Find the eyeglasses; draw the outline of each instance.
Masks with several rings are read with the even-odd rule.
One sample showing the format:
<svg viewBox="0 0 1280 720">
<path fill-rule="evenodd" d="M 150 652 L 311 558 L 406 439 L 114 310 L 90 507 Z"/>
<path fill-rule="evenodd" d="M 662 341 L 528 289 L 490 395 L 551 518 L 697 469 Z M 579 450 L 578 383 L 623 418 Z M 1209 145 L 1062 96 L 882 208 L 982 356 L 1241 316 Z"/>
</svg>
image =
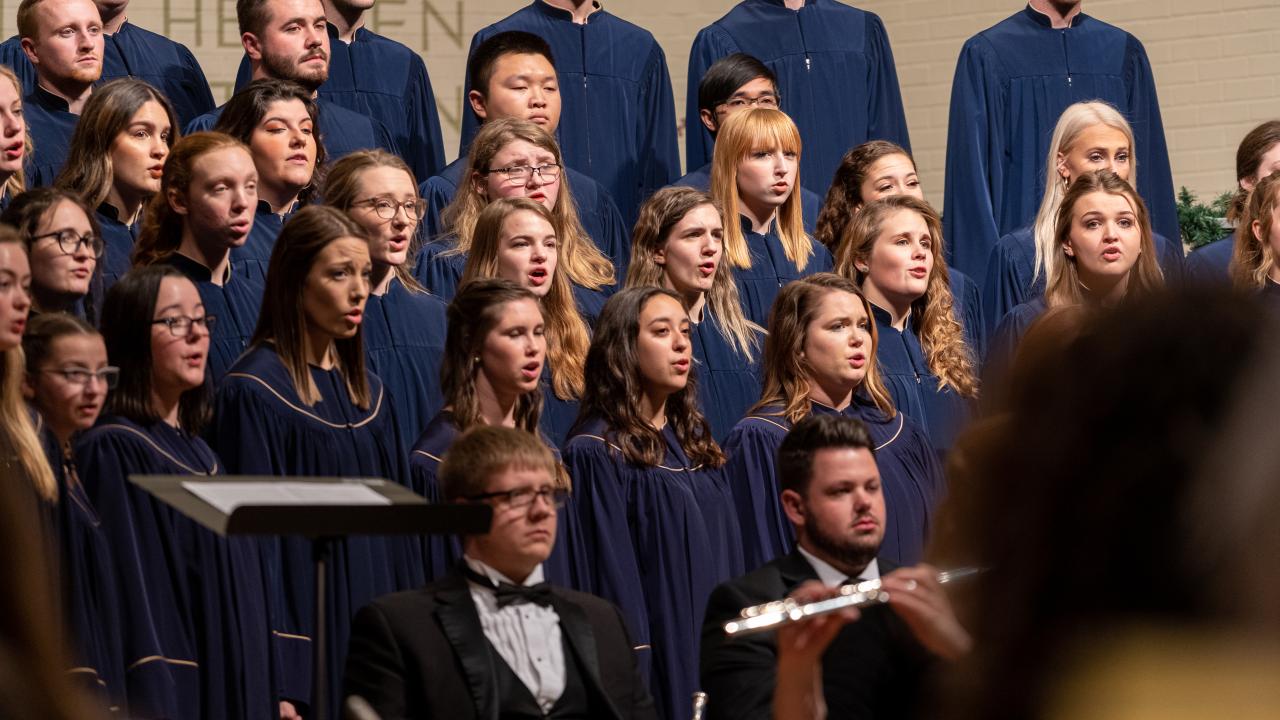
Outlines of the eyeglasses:
<svg viewBox="0 0 1280 720">
<path fill-rule="evenodd" d="M 390 220 L 394 218 L 398 210 L 402 208 L 409 219 L 416 221 L 422 218 L 427 203 L 421 199 L 411 201 L 397 202 L 387 197 L 374 197 L 351 203 L 355 206 L 367 205 L 371 207 L 377 216 L 384 220 Z"/>
<path fill-rule="evenodd" d="M 544 183 L 556 180 L 561 170 L 561 165 L 556 163 L 550 163 L 537 166 L 517 165 L 501 168 L 490 168 L 486 174 L 499 174 L 504 177 L 508 184 L 517 185 L 526 183 L 532 174 L 536 173 Z"/>
<path fill-rule="evenodd" d="M 96 380 L 102 383 L 109 389 L 114 389 L 118 381 L 120 368 L 112 366 L 108 366 L 96 371 L 80 367 L 72 367 L 57 369 L 47 369 L 43 372 L 62 376 L 66 382 L 83 387 L 87 386 L 91 381 Z"/>
<path fill-rule="evenodd" d="M 91 233 L 80 235 L 73 230 L 66 229 L 58 231 L 35 236 L 31 238 L 32 243 L 51 237 L 55 238 L 60 251 L 67 255 L 74 255 L 84 246 L 92 252 L 94 257 L 100 259 L 105 251 L 105 244 L 102 238 Z"/>
<path fill-rule="evenodd" d="M 197 325 L 201 327 L 207 332 L 211 332 L 216 323 L 216 315 L 206 315 L 198 318 L 183 316 L 170 317 L 154 320 L 151 324 L 156 326 L 162 324 L 167 326 L 172 336 L 176 338 L 186 338 L 190 333 L 192 328 Z"/>
<path fill-rule="evenodd" d="M 512 509 L 525 508 L 531 506 L 536 498 L 542 498 L 555 508 L 562 508 L 568 497 L 568 493 L 565 489 L 559 488 L 545 487 L 537 489 L 526 487 L 508 491 L 486 493 L 470 496 L 466 499 L 477 500 L 497 499 Z"/>
<path fill-rule="evenodd" d="M 780 99 L 777 94 L 767 93 L 755 98 L 750 98 L 738 96 L 730 98 L 722 104 L 736 110 L 751 107 L 759 107 L 776 109 L 780 103 Z"/>
</svg>

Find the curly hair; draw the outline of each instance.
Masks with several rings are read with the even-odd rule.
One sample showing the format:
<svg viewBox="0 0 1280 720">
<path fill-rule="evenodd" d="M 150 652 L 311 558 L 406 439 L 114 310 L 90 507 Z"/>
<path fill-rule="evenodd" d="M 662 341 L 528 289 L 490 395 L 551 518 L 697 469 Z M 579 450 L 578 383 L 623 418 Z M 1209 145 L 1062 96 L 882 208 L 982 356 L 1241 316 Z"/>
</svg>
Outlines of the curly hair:
<svg viewBox="0 0 1280 720">
<path fill-rule="evenodd" d="M 897 144 L 883 140 L 874 140 L 857 146 L 846 152 L 834 176 L 817 219 L 814 235 L 815 239 L 825 245 L 833 255 L 837 254 L 839 242 L 844 235 L 845 227 L 862 205 L 861 187 L 872 167 L 883 158 L 899 154 L 911 160 L 914 168 L 914 161 L 909 152 Z"/>
<path fill-rule="evenodd" d="M 546 325 L 547 355 L 554 393 L 562 400 L 577 399 L 583 392 L 584 359 L 590 344 L 590 332 L 576 305 L 566 273 L 560 272 L 559 261 L 556 270 L 552 275 L 550 291 L 540 302 Z M 533 212 L 547 222 L 560 235 L 555 216 L 538 202 L 525 198 L 504 198 L 490 203 L 481 213 L 476 223 L 472 244 L 460 281 L 462 285 L 476 279 L 497 276 L 497 259 L 503 225 L 508 217 L 519 211 Z M 563 252 L 558 252 L 559 258 L 563 258 Z"/>
<path fill-rule="evenodd" d="M 1262 287 L 1277 264 L 1275 251 L 1269 241 L 1276 229 L 1273 222 L 1275 211 L 1280 202 L 1280 170 L 1259 181 L 1249 195 L 1245 208 L 1239 218 L 1230 266 L 1232 281 L 1235 287 L 1242 290 L 1256 290 Z"/>
<path fill-rule="evenodd" d="M 574 432 L 589 418 L 602 418 L 626 460 L 636 465 L 653 466 L 663 462 L 667 450 L 661 432 L 642 419 L 638 405 L 643 392 L 637 345 L 640 331 L 640 316 L 645 306 L 659 295 L 673 298 L 683 309 L 684 303 L 674 291 L 653 287 L 636 287 L 625 289 L 612 296 L 605 305 L 597 322 L 593 341 L 587 356 L 585 374 L 586 383 Z M 691 367 L 686 387 L 668 396 L 665 404 L 667 422 L 689 459 L 698 464 L 719 467 L 727 461 L 724 454 L 713 438 L 710 426 L 699 409 L 696 376 Z"/>
<path fill-rule="evenodd" d="M 887 229 L 886 225 L 890 217 L 900 211 L 914 212 L 925 221 L 932 241 L 933 265 L 924 294 L 911 303 L 911 320 L 918 336 L 929 368 L 939 378 L 939 388 L 949 386 L 963 396 L 973 398 L 978 394 L 974 352 L 965 341 L 962 326 L 956 319 L 948 269 L 945 261 L 941 218 L 926 202 L 907 195 L 886 196 L 867 204 L 848 223 L 840 242 L 835 271 L 863 286 L 869 274 L 859 269 L 859 265 L 866 267 L 876 243 Z"/>
<path fill-rule="evenodd" d="M 790 282 L 780 290 L 771 308 L 763 358 L 762 398 L 750 409 L 749 413 L 760 412 L 771 406 L 782 405 L 782 415 L 791 423 L 798 422 L 809 414 L 811 385 L 803 353 L 808 327 L 814 320 L 824 297 L 833 292 L 846 292 L 858 298 L 869 320 L 872 316 L 871 306 L 859 288 L 852 280 L 833 273 L 816 273 L 811 276 Z M 870 322 L 868 328 L 871 340 L 866 373 L 858 391 L 864 392 L 882 412 L 892 418 L 896 413 L 892 401 L 880 378 L 875 356 L 878 345 L 878 335 L 874 322 Z"/>
</svg>

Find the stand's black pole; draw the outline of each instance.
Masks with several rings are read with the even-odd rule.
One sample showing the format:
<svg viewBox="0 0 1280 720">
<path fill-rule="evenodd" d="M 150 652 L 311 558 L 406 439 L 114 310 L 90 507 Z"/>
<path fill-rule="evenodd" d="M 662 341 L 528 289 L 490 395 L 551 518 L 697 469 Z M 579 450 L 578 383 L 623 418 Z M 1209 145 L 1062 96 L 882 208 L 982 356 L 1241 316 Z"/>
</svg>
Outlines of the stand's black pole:
<svg viewBox="0 0 1280 720">
<path fill-rule="evenodd" d="M 313 640 L 311 717 L 317 720 L 329 720 L 327 649 L 327 609 L 326 594 L 327 566 L 332 546 L 332 538 L 320 537 L 314 539 L 312 544 L 315 578 L 314 626 Z"/>
</svg>

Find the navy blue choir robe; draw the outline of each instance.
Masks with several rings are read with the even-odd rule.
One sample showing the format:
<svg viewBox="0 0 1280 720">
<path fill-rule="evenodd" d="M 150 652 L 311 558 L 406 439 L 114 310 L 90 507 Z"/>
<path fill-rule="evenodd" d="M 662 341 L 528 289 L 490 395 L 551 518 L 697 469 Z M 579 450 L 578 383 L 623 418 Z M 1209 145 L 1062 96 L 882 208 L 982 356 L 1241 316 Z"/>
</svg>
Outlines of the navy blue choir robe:
<svg viewBox="0 0 1280 720">
<path fill-rule="evenodd" d="M 1280 284 L 1269 278 L 1267 278 L 1258 293 L 1262 306 L 1270 312 L 1280 316 Z"/>
<path fill-rule="evenodd" d="M 691 169 L 712 161 L 713 138 L 699 119 L 698 88 L 703 76 L 715 61 L 740 51 L 760 60 L 777 75 L 782 108 L 798 125 L 804 144 L 800 175 L 802 184 L 817 188 L 827 188 L 846 150 L 871 140 L 889 140 L 909 149 L 909 137 L 893 56 L 883 23 L 877 15 L 833 0 L 808 0 L 798 12 L 787 9 L 782 0 L 745 0 L 695 36 L 689 57 L 686 112 L 686 161 Z"/>
<path fill-rule="evenodd" d="M 206 374 L 215 385 L 246 349 L 256 327 L 264 292 L 262 280 L 230 265 L 221 286 L 212 282 L 211 270 L 199 262 L 175 251 L 163 261 L 176 268 L 196 285 L 207 315 L 218 317 L 210 332 L 210 344 Z"/>
<path fill-rule="evenodd" d="M 1221 286 L 1230 284 L 1230 266 L 1234 249 L 1235 235 L 1233 231 L 1221 238 L 1198 248 L 1187 256 L 1185 263 L 1185 274 L 1188 282 L 1206 286 Z"/>
<path fill-rule="evenodd" d="M 1062 111 L 1075 102 L 1102 100 L 1114 105 L 1130 123 L 1136 140 L 1136 163 L 1141 170 L 1138 189 L 1150 210 L 1154 231 L 1170 238 L 1180 238 L 1168 152 L 1151 67 L 1142 44 L 1129 33 L 1082 13 L 1074 17 L 1071 29 L 1052 30 L 1048 17 L 1029 7 L 969 39 L 961 50 L 952 87 L 947 148 L 943 236 L 949 240 L 950 262 L 982 284 L 989 254 L 1000 238 L 1032 222 L 1043 195 L 1048 144 Z"/>
<path fill-rule="evenodd" d="M 1034 278 L 1035 244 L 1032 227 L 1026 226 L 1001 238 L 990 254 L 983 288 L 982 311 L 990 332 L 994 331 L 1004 317 L 1016 306 L 1044 294 L 1047 280 L 1043 272 Z M 1153 242 L 1166 284 L 1176 287 L 1183 283 L 1185 275 L 1185 263 L 1181 246 L 1158 234 L 1153 234 Z"/>
<path fill-rule="evenodd" d="M 676 719 L 688 716 L 692 693 L 699 688 L 698 631 L 710 591 L 718 584 L 743 572 L 741 537 L 723 469 L 692 464 L 669 426 L 661 432 L 668 448 L 661 466 L 642 466 L 626 461 L 602 420 L 588 418 L 564 447 L 563 457 L 574 487 L 563 513 L 559 536 L 568 562 L 572 587 L 607 599 L 620 607 L 636 646 L 650 646 L 650 657 L 639 656 L 642 669 L 651 666 L 650 683 L 660 717 Z"/>
<path fill-rule="evenodd" d="M 893 327 L 889 313 L 873 304 L 872 309 L 878 332 L 876 355 L 877 368 L 896 408 L 920 424 L 940 457 L 944 457 L 968 422 L 972 419 L 977 409 L 974 400 L 963 396 L 950 386 L 939 387 L 939 378 L 929 367 L 919 338 L 909 318 L 906 328 L 900 331 Z M 976 349 L 969 348 L 975 360 L 975 372 L 978 355 Z"/>
<path fill-rule="evenodd" d="M 691 336 L 693 357 L 697 368 L 698 398 L 701 411 L 711 425 L 715 440 L 721 441 L 759 398 L 761 392 L 759 354 L 763 345 L 763 336 L 758 337 L 756 357 L 743 356 L 726 335 L 720 321 L 709 304 L 704 304 L 701 321 L 693 325 Z"/>
<path fill-rule="evenodd" d="M 281 214 L 273 211 L 269 203 L 259 199 L 255 212 L 254 222 L 245 243 L 241 247 L 233 248 L 231 255 L 233 265 L 238 269 L 242 269 L 245 275 L 253 278 L 264 284 L 275 242 L 289 218 L 301 208 L 296 202 L 287 212 Z"/>
<path fill-rule="evenodd" d="M 321 96 L 316 98 L 320 139 L 326 151 L 327 162 L 331 163 L 354 151 L 368 149 L 382 149 L 396 155 L 401 154 L 388 130 L 382 123 L 363 114 L 355 112 Z M 225 106 L 220 106 L 186 124 L 183 135 L 191 134 L 195 132 L 213 130 Z"/>
<path fill-rule="evenodd" d="M 680 174 L 673 92 L 664 52 L 651 33 L 600 8 L 588 16 L 585 26 L 574 23 L 570 12 L 535 0 L 529 5 L 474 34 L 468 56 L 485 40 L 500 32 L 518 30 L 532 33 L 548 41 L 554 56 L 563 108 L 557 136 L 566 164 L 591 177 L 605 187 L 628 224 L 634 222 L 643 201 L 656 190 L 673 182 Z M 465 99 L 471 89 L 468 78 L 462 93 L 463 103 L 460 155 L 464 155 L 480 123 Z"/>
<path fill-rule="evenodd" d="M 1022 338 L 1030 327 L 1047 310 L 1047 304 L 1042 294 L 1013 307 L 1000 321 L 993 330 L 984 365 L 984 385 L 989 387 L 1006 380 Z"/>
<path fill-rule="evenodd" d="M 318 90 L 319 96 L 348 109 L 371 117 L 384 125 L 416 178 L 425 178 L 437 173 L 446 162 L 436 101 L 425 63 L 419 54 L 400 43 L 362 27 L 356 30 L 351 44 L 339 39 L 336 26 L 328 24 L 330 50 L 328 79 Z M 234 89 L 238 91 L 251 82 L 252 70 L 247 56 L 242 56 Z"/>
<path fill-rule="evenodd" d="M 420 250 L 415 260 L 414 276 L 417 281 L 435 295 L 448 302 L 455 296 L 465 268 L 467 253 L 446 253 L 455 246 L 455 237 L 450 235 L 424 245 Z M 570 286 L 576 304 L 588 327 L 593 327 L 605 303 L 618 286 L 612 285 L 596 290 L 581 286 L 571 281 Z"/>
<path fill-rule="evenodd" d="M 799 189 L 801 194 L 801 205 L 805 231 L 812 235 L 815 231 L 817 219 L 822 207 L 824 198 L 801 185 Z M 690 172 L 676 181 L 673 185 L 693 188 L 710 193 L 711 162 L 707 162 L 704 166 Z"/>
<path fill-rule="evenodd" d="M 376 374 L 368 373 L 371 402 L 367 411 L 351 403 L 341 371 L 309 368 L 321 400 L 310 406 L 301 401 L 281 360 L 270 345 L 253 347 L 228 370 L 217 390 L 212 440 L 231 473 L 284 476 L 328 476 L 382 478 L 408 486 L 407 453 L 399 441 L 395 417 L 385 389 Z M 352 615 L 371 600 L 389 592 L 419 587 L 425 579 L 419 543 L 402 538 L 352 537 L 336 544 L 331 560 L 328 588 L 329 687 L 339 687 Z M 280 685 L 283 698 L 310 698 L 310 638 L 315 627 L 313 566 L 310 544 L 298 539 L 264 541 L 279 622 L 276 650 L 286 671 Z M 334 697 L 332 712 L 336 718 L 339 698 Z"/>
<path fill-rule="evenodd" d="M 767 328 L 769 312 L 779 289 L 789 282 L 820 272 L 830 272 L 833 268 L 833 259 L 826 247 L 810 238 L 812 252 L 804 269 L 800 271 L 787 256 L 777 232 L 777 222 L 772 223 L 768 232 L 763 234 L 753 232 L 749 220 L 741 217 L 742 231 L 748 247 L 752 266 L 748 268 L 732 268 L 738 287 L 744 313 L 751 320 Z"/>
<path fill-rule="evenodd" d="M 161 91 L 172 103 L 180 126 L 213 109 L 215 104 L 208 82 L 198 61 L 187 47 L 164 36 L 139 27 L 126 20 L 115 33 L 104 35 L 104 51 L 101 84 L 123 77 L 133 77 L 146 81 Z M 22 81 L 24 94 L 33 91 L 37 83 L 36 71 L 22 50 L 19 37 L 13 36 L 0 45 L 0 62 L 12 68 Z"/>
<path fill-rule="evenodd" d="M 953 314 L 962 326 L 966 340 L 975 353 L 975 360 L 980 360 L 985 350 L 988 328 L 984 317 L 980 287 L 967 275 L 951 267 L 948 268 L 949 284 L 953 299 Z M 942 257 L 934 260 L 940 262 Z"/>
<path fill-rule="evenodd" d="M 864 422 L 876 447 L 875 456 L 881 478 L 887 516 L 884 539 L 878 556 L 903 566 L 920 562 L 929 533 L 932 514 L 945 493 L 945 478 L 936 452 L 920 425 L 900 411 L 891 419 L 867 399 L 856 394 L 854 401 L 842 412 L 812 401 L 811 414 L 841 414 Z M 730 460 L 726 468 L 742 532 L 744 557 L 747 567 L 757 567 L 794 550 L 794 531 L 780 504 L 781 485 L 777 476 L 776 453 L 792 424 L 782 415 L 782 406 L 769 406 L 752 413 L 737 424 L 723 445 Z"/>
<path fill-rule="evenodd" d="M 34 147 L 30 157 L 25 160 L 26 184 L 28 188 L 53 185 L 67 158 L 71 138 L 80 116 L 69 111 L 69 105 L 64 99 L 38 87 L 25 95 L 23 101 L 23 112 L 28 134 Z"/>
<path fill-rule="evenodd" d="M 394 278 L 383 295 L 370 295 L 364 308 L 363 339 L 369 369 L 383 381 L 394 409 L 401 447 L 411 447 L 443 404 L 440 382 L 440 368 L 447 330 L 446 305 L 430 293 L 409 290 L 399 279 Z"/>
<path fill-rule="evenodd" d="M 126 658 L 122 634 L 125 625 L 147 627 L 151 622 L 146 602 L 133 603 L 129 610 L 143 612 L 140 620 L 122 621 L 123 597 L 120 581 L 101 522 L 80 481 L 70 449 L 62 447 L 37 413 L 33 413 L 44 450 L 58 485 L 58 502 L 55 509 L 56 517 L 58 587 L 65 626 L 72 652 L 72 667 L 67 675 L 103 707 L 122 708 L 126 705 L 126 666 L 139 658 Z M 143 594 L 136 589 L 126 594 L 132 598 Z M 157 647 L 148 648 L 147 656 L 156 654 Z M 142 634 L 143 639 L 155 636 L 153 632 Z M 149 704 L 140 697 L 139 705 Z"/>
<path fill-rule="evenodd" d="M 596 181 L 572 168 L 566 168 L 565 172 L 580 221 L 587 234 L 596 245 L 614 263 L 615 275 L 619 281 L 624 280 L 630 257 L 630 228 L 625 224 L 617 207 L 605 189 Z M 427 203 L 419 234 L 428 242 L 438 241 L 446 232 L 441 216 L 445 208 L 453 201 L 467 164 L 465 156 L 447 165 L 440 173 L 427 179 L 420 185 L 420 195 Z"/>
<path fill-rule="evenodd" d="M 564 446 L 577 419 L 579 408 L 578 399 L 561 399 L 554 391 L 549 357 L 543 364 L 541 376 L 541 386 L 543 394 L 543 402 L 539 427 L 549 445 L 557 450 Z M 591 328 L 598 313 L 598 309 L 595 315 L 584 319 L 588 321 L 588 328 Z"/>
<path fill-rule="evenodd" d="M 75 443 L 75 461 L 81 480 L 109 541 L 121 585 L 139 590 L 136 595 L 124 598 L 123 633 L 127 658 L 138 658 L 128 670 L 130 712 L 137 717 L 171 717 L 234 718 L 264 717 L 275 708 L 269 595 L 257 539 L 219 537 L 127 481 L 130 474 L 177 474 L 209 477 L 224 472 L 218 457 L 203 440 L 160 421 L 143 425 L 119 416 L 106 416 Z M 148 627 L 142 613 L 149 607 L 152 623 Z M 141 656 L 142 648 L 155 648 L 151 655 Z M 142 669 L 148 678 L 137 677 Z"/>
<path fill-rule="evenodd" d="M 141 227 L 141 213 L 138 221 L 131 225 L 120 220 L 116 208 L 104 202 L 97 209 L 96 214 L 105 244 L 105 253 L 101 261 L 101 269 L 103 292 L 107 290 L 124 274 L 132 268 L 131 256 Z"/>
</svg>

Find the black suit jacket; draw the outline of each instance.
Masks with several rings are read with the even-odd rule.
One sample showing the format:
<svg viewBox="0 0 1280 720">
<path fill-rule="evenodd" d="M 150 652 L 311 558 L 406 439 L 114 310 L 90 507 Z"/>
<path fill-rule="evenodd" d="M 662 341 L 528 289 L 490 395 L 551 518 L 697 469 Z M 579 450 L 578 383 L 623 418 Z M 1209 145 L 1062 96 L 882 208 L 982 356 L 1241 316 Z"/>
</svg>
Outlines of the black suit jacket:
<svg viewBox="0 0 1280 720">
<path fill-rule="evenodd" d="M 354 619 L 344 675 L 344 695 L 362 695 L 385 720 L 414 719 L 496 720 L 500 715 L 495 663 L 497 656 L 485 637 L 466 579 L 457 571 L 420 589 L 383 596 L 359 611 Z M 619 720 L 649 720 L 656 717 L 652 698 L 637 670 L 632 646 L 619 611 L 611 604 L 594 596 L 554 587 L 552 606 L 559 616 L 562 632 L 585 672 L 583 680 L 594 702 L 608 710 L 604 717 Z"/>
<path fill-rule="evenodd" d="M 730 639 L 724 634 L 723 623 L 738 616 L 744 607 L 781 599 L 806 580 L 819 579 L 813 568 L 797 550 L 746 575 L 717 586 L 710 598 L 702 631 L 701 652 L 701 684 L 708 697 L 708 720 L 768 720 L 771 716 L 776 667 L 776 647 L 773 633 Z M 825 653 L 823 663 L 825 695 L 830 718 L 839 720 L 910 717 L 925 668 L 932 660 L 894 611 L 883 605 L 864 608 L 860 619 L 844 627 Z M 879 568 L 885 575 L 895 567 L 881 558 Z"/>
</svg>

